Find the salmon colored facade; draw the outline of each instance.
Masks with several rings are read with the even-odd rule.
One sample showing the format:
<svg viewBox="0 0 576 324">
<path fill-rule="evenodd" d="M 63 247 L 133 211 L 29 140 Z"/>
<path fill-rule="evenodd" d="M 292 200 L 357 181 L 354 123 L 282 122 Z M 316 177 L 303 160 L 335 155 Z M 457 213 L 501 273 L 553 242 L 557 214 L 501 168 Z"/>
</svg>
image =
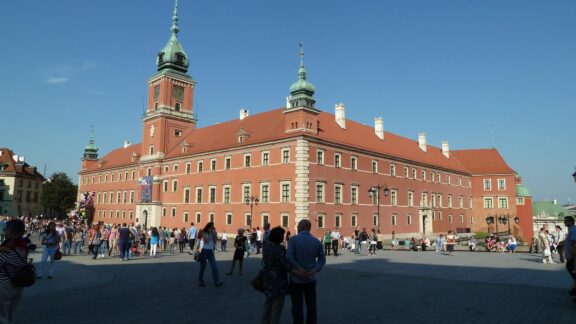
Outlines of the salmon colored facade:
<svg viewBox="0 0 576 324">
<path fill-rule="evenodd" d="M 171 39 L 158 56 L 157 73 L 148 80 L 149 96 L 141 144 L 125 145 L 98 159 L 95 146 L 85 150 L 79 185 L 79 192 L 96 192 L 95 220 L 107 223 L 137 223 L 145 226 L 188 227 L 191 222 L 202 225 L 213 220 L 218 230 L 233 233 L 239 228 L 263 226 L 266 222 L 293 231 L 300 219 L 311 219 L 314 234 L 319 236 L 328 229 L 338 227 L 343 235 L 350 235 L 355 228 L 379 228 L 385 235 L 418 236 L 454 230 L 465 232 L 485 228 L 478 222 L 491 212 L 511 213 L 515 207 L 514 178 L 505 177 L 511 189 L 490 193 L 496 197 L 502 194 L 510 198 L 506 209 L 488 211 L 479 207 L 480 197 L 486 193 L 477 187 L 483 178 L 471 171 L 449 149 L 446 141 L 441 148 L 428 145 L 424 133 L 415 141 L 384 131 L 382 119 L 376 118 L 374 128 L 346 119 L 344 105 L 337 104 L 333 115 L 315 108 L 314 87 L 308 80 L 302 52 L 298 80 L 292 85 L 287 106 L 251 116 L 247 110 L 240 110 L 240 117 L 221 124 L 198 128 L 193 110 L 195 81 L 187 74 L 188 60 L 176 37 L 178 30 L 176 20 L 173 25 Z M 495 157 L 489 154 L 484 157 L 488 165 Z M 151 187 L 151 197 L 145 195 Z M 252 208 L 245 201 L 253 201 Z"/>
</svg>

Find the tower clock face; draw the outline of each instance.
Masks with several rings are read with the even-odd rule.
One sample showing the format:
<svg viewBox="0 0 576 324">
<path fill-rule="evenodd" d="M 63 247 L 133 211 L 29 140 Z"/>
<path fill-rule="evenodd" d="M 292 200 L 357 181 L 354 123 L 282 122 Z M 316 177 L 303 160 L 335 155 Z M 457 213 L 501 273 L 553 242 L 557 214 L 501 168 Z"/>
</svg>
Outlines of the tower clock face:
<svg viewBox="0 0 576 324">
<path fill-rule="evenodd" d="M 160 87 L 161 86 L 157 85 L 154 88 L 154 100 L 157 101 L 159 97 Z"/>
<path fill-rule="evenodd" d="M 183 99 L 184 89 L 182 86 L 174 85 L 172 89 L 172 94 L 174 98 L 178 100 L 182 100 Z"/>
</svg>

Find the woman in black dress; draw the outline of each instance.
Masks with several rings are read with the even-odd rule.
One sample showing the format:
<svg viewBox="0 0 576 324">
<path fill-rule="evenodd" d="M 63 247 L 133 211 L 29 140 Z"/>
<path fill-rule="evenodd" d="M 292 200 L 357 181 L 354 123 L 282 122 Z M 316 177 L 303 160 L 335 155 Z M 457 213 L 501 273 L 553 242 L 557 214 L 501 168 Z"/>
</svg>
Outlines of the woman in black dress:
<svg viewBox="0 0 576 324">
<path fill-rule="evenodd" d="M 235 239 L 234 244 L 235 250 L 231 267 L 230 271 L 225 275 L 232 275 L 235 266 L 237 260 L 239 264 L 239 275 L 242 275 L 242 271 L 243 265 L 244 254 L 246 250 L 246 245 L 247 239 L 244 235 L 245 229 L 241 228 L 237 232 L 238 234 Z"/>
</svg>

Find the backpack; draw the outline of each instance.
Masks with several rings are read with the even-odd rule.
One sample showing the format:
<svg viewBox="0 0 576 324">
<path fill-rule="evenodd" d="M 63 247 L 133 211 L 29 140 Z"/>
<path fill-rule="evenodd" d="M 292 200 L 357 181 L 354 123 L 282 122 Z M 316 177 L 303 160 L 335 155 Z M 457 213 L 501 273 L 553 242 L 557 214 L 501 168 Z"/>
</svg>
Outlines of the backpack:
<svg viewBox="0 0 576 324">
<path fill-rule="evenodd" d="M 16 249 L 14 249 L 15 253 L 21 260 L 26 262 L 25 265 L 17 269 L 15 273 L 11 275 L 8 271 L 6 265 L 3 266 L 5 272 L 10 279 L 12 283 L 15 287 L 27 287 L 31 286 L 35 283 L 36 279 L 36 269 L 32 263 L 33 259 L 26 260 L 18 253 Z"/>
</svg>

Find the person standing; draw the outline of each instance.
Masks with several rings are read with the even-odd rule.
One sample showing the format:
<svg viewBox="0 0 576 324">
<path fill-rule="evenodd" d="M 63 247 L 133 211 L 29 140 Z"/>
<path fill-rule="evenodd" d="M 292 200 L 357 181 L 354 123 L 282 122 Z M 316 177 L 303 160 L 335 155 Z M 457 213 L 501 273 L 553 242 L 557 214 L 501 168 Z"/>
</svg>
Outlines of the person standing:
<svg viewBox="0 0 576 324">
<path fill-rule="evenodd" d="M 221 239 L 221 252 L 226 252 L 227 244 L 227 234 L 225 233 L 223 233 Z"/>
<path fill-rule="evenodd" d="M 93 234 L 91 238 L 90 239 L 90 244 L 92 245 L 93 249 L 93 255 L 92 259 L 97 259 L 103 239 L 102 232 L 100 229 L 99 223 L 93 226 Z"/>
<path fill-rule="evenodd" d="M 189 243 L 190 251 L 193 251 L 195 247 L 196 239 L 198 235 L 198 230 L 195 226 L 194 223 L 191 223 L 191 226 L 188 231 L 188 239 Z"/>
<path fill-rule="evenodd" d="M 276 227 L 269 232 L 268 238 L 263 243 L 262 273 L 264 292 L 266 298 L 263 309 L 262 324 L 276 323 L 280 323 L 280 318 L 282 311 L 285 296 L 288 290 L 288 272 L 290 267 L 286 260 L 286 249 L 282 244 L 285 231 L 280 227 Z"/>
<path fill-rule="evenodd" d="M 20 219 L 14 219 L 4 223 L 4 229 L 2 234 L 4 239 L 0 248 L 0 296 L 1 300 L 0 305 L 0 323 L 14 323 L 16 310 L 22 296 L 22 287 L 16 287 L 11 281 L 11 279 L 19 269 L 26 265 L 28 258 L 28 251 L 27 242 L 22 238 L 25 231 L 25 225 Z"/>
<path fill-rule="evenodd" d="M 453 232 L 451 231 L 450 230 L 446 236 L 446 248 L 449 253 L 450 256 L 453 256 L 453 254 L 456 242 L 455 236 Z"/>
<path fill-rule="evenodd" d="M 40 236 L 41 240 L 41 244 L 44 246 L 40 265 L 38 274 L 37 279 L 41 279 L 44 273 L 44 269 L 47 262 L 49 256 L 50 258 L 50 268 L 48 276 L 48 279 L 52 279 L 55 269 L 54 261 L 55 254 L 58 249 L 60 237 L 56 231 L 56 225 L 54 222 L 50 222 L 47 227 L 45 231 Z"/>
<path fill-rule="evenodd" d="M 161 240 L 159 232 L 157 228 L 155 227 L 153 227 L 151 231 L 150 238 L 150 256 L 154 258 L 156 257 L 157 248 L 160 241 Z"/>
<path fill-rule="evenodd" d="M 213 222 L 208 222 L 202 231 L 202 235 L 199 237 L 202 241 L 202 246 L 200 256 L 201 264 L 199 274 L 199 281 L 198 285 L 201 287 L 205 287 L 204 279 L 203 277 L 207 262 L 209 262 L 212 271 L 212 275 L 213 281 L 216 287 L 219 287 L 224 283 L 219 280 L 218 271 L 215 258 L 214 251 L 216 247 L 217 234 L 215 230 Z"/>
<path fill-rule="evenodd" d="M 115 256 L 118 251 L 118 227 L 115 223 L 110 230 L 109 241 L 109 248 L 108 255 L 111 256 Z"/>
<path fill-rule="evenodd" d="M 262 240 L 263 234 L 259 227 L 257 227 L 256 230 L 256 246 L 257 250 L 256 254 L 260 254 L 261 253 L 262 245 Z"/>
<path fill-rule="evenodd" d="M 551 264 L 554 263 L 552 259 L 550 242 L 548 238 L 548 231 L 543 227 L 542 226 L 538 235 L 540 245 L 542 252 L 542 261 L 544 264 L 549 263 Z"/>
<path fill-rule="evenodd" d="M 330 256 L 331 242 L 332 242 L 331 237 L 331 233 L 329 229 L 328 229 L 325 234 L 323 239 L 324 247 L 324 251 L 325 255 Z"/>
<path fill-rule="evenodd" d="M 332 243 L 332 247 L 333 253 L 335 257 L 338 256 L 338 250 L 340 239 L 340 234 L 337 228 L 336 228 L 332 231 L 331 235 Z"/>
<path fill-rule="evenodd" d="M 563 250 L 564 250 L 565 239 L 567 235 L 568 234 L 564 232 L 560 226 L 556 225 L 555 227 L 556 231 L 556 242 L 557 250 L 559 255 L 560 263 L 564 263 L 565 261 Z"/>
<path fill-rule="evenodd" d="M 311 224 L 309 220 L 303 219 L 297 224 L 298 234 L 290 238 L 286 258 L 292 269 L 290 277 L 290 288 L 292 304 L 292 314 L 294 323 L 304 323 L 304 310 L 303 303 L 306 302 L 306 323 L 312 324 L 317 322 L 316 289 L 316 273 L 321 271 L 326 262 L 326 259 L 321 242 L 310 234 Z"/>
<path fill-rule="evenodd" d="M 572 285 L 570 292 L 571 296 L 576 296 L 576 282 L 575 263 L 576 261 L 574 252 L 576 251 L 576 229 L 574 217 L 570 216 L 566 216 L 564 219 L 564 223 L 567 228 L 567 233 L 566 237 L 564 241 L 565 242 L 563 250 L 566 263 L 566 269 L 573 280 Z"/>
<path fill-rule="evenodd" d="M 360 255 L 360 234 L 359 227 L 357 227 L 355 228 L 353 236 L 354 236 L 354 240 L 355 246 L 354 245 L 355 250 L 354 254 L 358 255 L 359 253 Z"/>
<path fill-rule="evenodd" d="M 120 253 L 120 257 L 122 261 L 126 261 L 129 259 L 130 241 L 130 237 L 131 233 L 129 229 L 128 228 L 126 223 L 123 223 L 122 226 L 119 231 L 118 242 Z"/>
<path fill-rule="evenodd" d="M 185 228 L 183 226 L 182 228 L 179 232 L 177 238 L 180 253 L 184 253 L 184 249 L 186 244 L 187 237 L 187 233 Z"/>
</svg>

